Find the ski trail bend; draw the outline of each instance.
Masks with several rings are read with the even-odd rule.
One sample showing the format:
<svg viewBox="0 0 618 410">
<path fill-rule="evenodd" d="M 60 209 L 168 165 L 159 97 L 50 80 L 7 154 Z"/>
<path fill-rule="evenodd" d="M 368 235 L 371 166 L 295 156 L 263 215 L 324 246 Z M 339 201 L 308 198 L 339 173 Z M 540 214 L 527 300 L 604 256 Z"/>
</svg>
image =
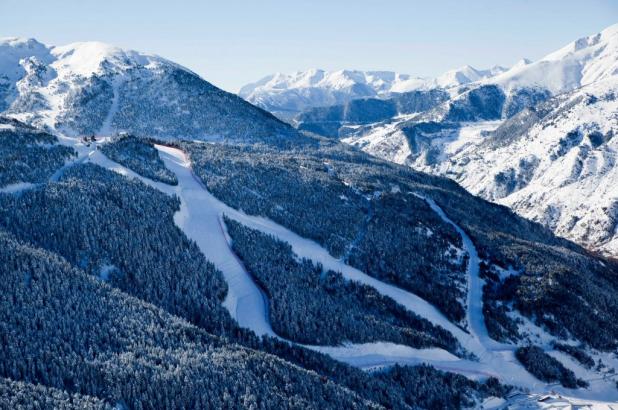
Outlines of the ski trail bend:
<svg viewBox="0 0 618 410">
<path fill-rule="evenodd" d="M 534 391 L 542 391 L 545 384 L 535 379 L 521 367 L 514 357 L 512 345 L 504 345 L 504 349 L 491 343 L 483 344 L 482 329 L 478 327 L 479 323 L 473 325 L 472 334 L 467 333 L 452 323 L 431 304 L 414 294 L 377 280 L 333 257 L 325 249 L 315 242 L 302 237 L 266 218 L 248 215 L 228 206 L 213 196 L 192 172 L 190 162 L 181 150 L 166 146 L 156 145 L 162 159 L 167 167 L 176 174 L 179 182 L 177 186 L 172 186 L 147 179 L 110 160 L 98 151 L 91 153 L 90 161 L 127 176 L 139 179 L 145 183 L 170 195 L 177 195 L 181 201 L 181 208 L 174 216 L 175 223 L 190 238 L 195 241 L 208 260 L 221 270 L 228 285 L 228 292 L 223 304 L 241 327 L 249 328 L 259 335 L 267 335 L 284 340 L 274 332 L 269 321 L 267 304 L 261 290 L 230 248 L 227 236 L 219 221 L 223 214 L 250 227 L 272 235 L 289 243 L 297 255 L 321 263 L 324 268 L 340 272 L 345 278 L 371 286 L 382 294 L 390 297 L 413 312 L 452 333 L 464 348 L 477 356 L 479 361 L 461 359 L 442 349 L 418 349 L 386 342 L 358 344 L 348 344 L 341 346 L 305 346 L 357 367 L 368 369 L 398 364 L 415 364 L 426 363 L 440 369 L 475 377 L 497 376 L 504 382 L 528 388 Z M 475 272 L 478 280 L 478 256 L 471 241 L 463 231 L 458 229 L 470 254 L 469 272 L 472 280 Z M 469 313 L 470 323 L 483 319 L 476 313 Z M 483 286 L 479 281 L 470 280 L 469 286 Z M 482 311 L 482 305 L 470 311 Z"/>
<path fill-rule="evenodd" d="M 498 342 L 490 338 L 484 319 L 483 310 L 483 290 L 484 280 L 479 277 L 480 269 L 479 270 L 480 259 L 478 253 L 471 239 L 462 228 L 455 224 L 433 200 L 416 193 L 414 195 L 425 201 L 436 214 L 445 222 L 453 227 L 461 237 L 464 249 L 469 257 L 467 268 L 468 279 L 467 292 L 467 300 L 466 319 L 471 333 L 479 342 L 484 350 L 495 351 L 514 349 L 513 345 L 506 344 Z"/>
<path fill-rule="evenodd" d="M 412 193 L 417 197 L 423 199 L 438 216 L 445 222 L 451 225 L 461 237 L 464 249 L 468 255 L 467 274 L 468 278 L 467 289 L 467 301 L 466 318 L 473 341 L 467 345 L 479 358 L 480 362 L 487 365 L 501 376 L 501 379 L 515 385 L 526 387 L 532 390 L 540 390 L 545 385 L 527 372 L 515 357 L 514 352 L 516 346 L 496 341 L 489 336 L 483 314 L 483 290 L 484 280 L 479 277 L 479 270 L 480 259 L 477 251 L 471 239 L 462 228 L 449 218 L 439 206 L 432 199 L 416 193 Z"/>
<path fill-rule="evenodd" d="M 260 289 L 231 248 L 228 236 L 220 217 L 224 214 L 257 229 L 272 233 L 280 233 L 285 230 L 267 219 L 251 217 L 229 207 L 214 197 L 192 173 L 189 162 L 182 151 L 164 146 L 156 146 L 167 167 L 176 174 L 179 182 L 178 186 L 172 186 L 145 178 L 106 157 L 98 151 L 91 153 L 90 160 L 94 163 L 126 176 L 139 179 L 145 183 L 169 195 L 177 195 L 181 201 L 180 209 L 174 216 L 175 223 L 191 239 L 195 241 L 206 258 L 214 264 L 223 274 L 228 286 L 228 291 L 223 304 L 241 327 L 249 328 L 259 335 L 268 335 L 291 343 L 295 343 L 277 335 L 271 327 L 268 312 L 268 303 Z M 463 360 L 442 349 L 415 349 L 408 346 L 384 342 L 361 344 L 348 344 L 344 346 L 322 346 L 304 345 L 304 347 L 325 353 L 336 359 L 361 368 L 372 368 L 396 364 L 412 364 L 429 363 L 440 369 L 455 371 L 474 377 L 496 376 L 488 368 L 479 368 L 477 363 Z M 309 257 L 308 250 L 304 254 Z"/>
<path fill-rule="evenodd" d="M 180 184 L 174 188 L 182 202 L 181 211 L 175 215 L 175 221 L 188 236 L 196 241 L 207 258 L 213 262 L 224 274 L 229 286 L 229 291 L 224 304 L 241 326 L 253 329 L 256 333 L 278 337 L 270 325 L 262 293 L 231 250 L 226 238 L 218 225 L 220 216 L 224 214 L 250 227 L 272 235 L 290 244 L 297 255 L 321 263 L 324 268 L 340 272 L 345 278 L 371 286 L 383 295 L 388 296 L 411 311 L 452 333 L 465 349 L 473 353 L 479 358 L 479 362 L 461 359 L 441 349 L 415 349 L 405 346 L 381 342 L 340 346 L 305 346 L 330 355 L 336 359 L 364 368 L 395 364 L 411 364 L 428 363 L 440 368 L 473 376 L 492 375 L 500 377 L 503 381 L 536 390 L 545 385 L 524 370 L 514 357 L 513 346 L 491 343 L 486 331 L 474 331 L 483 325 L 481 298 L 482 284 L 478 275 L 478 255 L 470 238 L 449 219 L 459 232 L 470 255 L 468 270 L 471 279 L 469 285 L 473 292 L 469 297 L 470 301 L 478 297 L 479 302 L 469 314 L 474 327 L 471 335 L 453 324 L 431 304 L 414 294 L 376 279 L 334 257 L 325 249 L 314 241 L 302 237 L 267 218 L 249 215 L 228 206 L 213 196 L 192 172 L 190 162 L 181 150 L 165 146 L 156 145 L 167 168 L 176 174 Z"/>
<path fill-rule="evenodd" d="M 179 182 L 177 187 L 145 178 L 106 157 L 98 151 L 92 155 L 92 162 L 124 175 L 139 179 L 149 185 L 169 195 L 177 195 L 181 201 L 180 210 L 174 214 L 174 222 L 189 238 L 195 241 L 205 257 L 217 267 L 223 274 L 228 286 L 228 291 L 223 305 L 237 321 L 241 327 L 250 328 L 259 335 L 266 335 L 277 337 L 269 322 L 265 303 L 261 291 L 253 281 L 248 278 L 248 274 L 230 249 L 219 221 L 221 211 L 217 200 L 199 185 L 192 177 L 186 160 L 181 151 L 158 146 L 167 167 L 177 174 Z"/>
</svg>

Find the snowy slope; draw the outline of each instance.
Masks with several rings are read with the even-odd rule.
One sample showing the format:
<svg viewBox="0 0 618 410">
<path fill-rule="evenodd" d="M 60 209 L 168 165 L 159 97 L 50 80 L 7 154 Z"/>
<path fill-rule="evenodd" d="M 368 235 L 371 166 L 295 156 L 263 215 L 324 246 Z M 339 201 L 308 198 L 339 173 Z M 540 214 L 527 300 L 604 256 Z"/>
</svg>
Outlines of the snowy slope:
<svg viewBox="0 0 618 410">
<path fill-rule="evenodd" d="M 122 49 L 98 42 L 82 42 L 59 47 L 47 46 L 33 39 L 0 39 L 0 111 L 23 121 L 68 135 L 109 134 L 124 131 L 135 134 L 164 137 L 189 137 L 193 139 L 256 138 L 261 140 L 296 135 L 294 131 L 267 113 L 251 105 L 234 95 L 218 89 L 189 70 L 160 57 Z"/>
<path fill-rule="evenodd" d="M 412 118 L 412 122 L 429 121 L 452 122 L 505 119 L 514 115 L 523 109 L 534 105 L 550 97 L 574 90 L 587 85 L 604 81 L 614 81 L 618 75 L 618 23 L 595 35 L 579 39 L 533 63 L 527 60 L 520 61 L 509 70 L 497 75 L 478 79 L 478 71 L 466 66 L 455 72 L 447 73 L 453 82 L 456 78 L 470 80 L 461 94 L 454 95 L 451 100 L 422 116 Z M 390 135 L 386 128 L 400 130 L 410 125 L 410 118 L 394 118 L 390 121 L 362 129 L 350 137 L 350 143 L 360 138 L 371 141 L 375 146 L 384 135 Z M 491 109 L 493 105 L 500 108 L 498 115 L 489 115 L 480 111 Z M 493 92 L 491 104 L 480 105 L 490 96 L 489 92 Z"/>
<path fill-rule="evenodd" d="M 483 81 L 497 84 L 508 90 L 529 87 L 537 87 L 547 89 L 554 95 L 613 77 L 618 74 L 618 24 L 614 24 L 597 34 L 581 38 L 533 63 L 515 66 L 510 70 L 494 78 Z"/>
<path fill-rule="evenodd" d="M 469 288 L 467 307 L 471 333 L 466 332 L 449 321 L 431 305 L 416 295 L 377 280 L 333 257 L 323 248 L 315 242 L 299 236 L 269 219 L 245 214 L 229 207 L 211 195 L 193 174 L 184 153 L 178 149 L 162 146 L 157 146 L 167 166 L 178 176 L 179 186 L 173 187 L 146 179 L 107 159 L 96 149 L 87 154 L 90 161 L 145 182 L 169 194 L 177 194 L 181 199 L 181 209 L 173 218 L 177 225 L 191 238 L 195 240 L 202 251 L 224 274 L 229 286 L 229 292 L 224 303 L 234 318 L 244 327 L 250 328 L 259 334 L 267 334 L 278 337 L 271 328 L 262 293 L 228 246 L 225 230 L 219 223 L 222 213 L 250 227 L 273 235 L 290 243 L 296 255 L 322 263 L 325 268 L 341 271 L 347 279 L 363 283 L 392 298 L 407 308 L 452 332 L 462 345 L 478 357 L 478 361 L 458 358 L 440 349 L 412 349 L 408 347 L 382 342 L 336 346 L 305 346 L 324 353 L 338 360 L 363 368 L 371 369 L 394 364 L 413 364 L 426 363 L 443 370 L 460 373 L 474 378 L 495 376 L 508 383 L 528 389 L 532 392 L 539 394 L 554 390 L 585 398 L 590 397 L 611 399 L 617 397 L 610 380 L 597 380 L 590 390 L 572 391 L 538 381 L 523 369 L 513 356 L 514 345 L 499 343 L 489 338 L 483 319 L 481 296 L 483 281 L 479 276 L 479 258 L 474 244 L 464 231 L 450 219 L 433 200 L 425 198 L 436 213 L 448 223 L 453 225 L 464 241 L 464 247 L 470 258 L 468 262 Z M 597 373 L 589 373 L 589 377 L 599 379 Z M 583 372 L 575 363 L 576 370 Z"/>
<path fill-rule="evenodd" d="M 485 79 L 489 79 L 505 72 L 509 69 L 499 66 L 495 66 L 489 69 L 483 70 L 478 70 L 468 65 L 448 71 L 438 77 L 431 83 L 437 87 L 448 88 L 475 82 Z"/>
<path fill-rule="evenodd" d="M 288 74 L 277 73 L 240 88 L 239 95 L 254 104 L 276 114 L 289 118 L 300 112 L 313 107 L 323 107 L 342 104 L 355 99 L 373 97 L 387 97 L 392 94 L 437 88 L 450 88 L 492 77 L 505 71 L 504 67 L 495 67 L 485 70 L 478 70 L 467 65 L 447 72 L 436 78 L 424 78 L 386 71 L 365 71 L 351 70 L 327 71 L 315 69 Z"/>
<path fill-rule="evenodd" d="M 507 123 L 483 143 L 457 153 L 451 157 L 450 164 L 434 169 L 442 173 L 449 173 L 472 192 L 511 207 L 521 215 L 544 224 L 556 233 L 593 249 L 618 256 L 618 200 L 616 156 L 618 142 L 614 137 L 618 132 L 618 81 L 610 80 L 590 85 L 556 99 L 546 115 L 519 130 L 511 126 L 508 133 L 502 131 L 512 123 Z M 528 113 L 523 113 L 512 122 L 526 120 Z"/>
<path fill-rule="evenodd" d="M 618 130 L 618 25 L 614 25 L 595 35 L 580 39 L 533 63 L 524 60 L 508 71 L 490 79 L 468 84 L 468 90 L 428 112 L 362 127 L 349 134 L 344 141 L 357 146 L 374 155 L 424 171 L 447 176 L 456 180 L 473 193 L 509 206 L 522 215 L 544 224 L 557 233 L 593 249 L 618 256 L 618 237 L 616 233 L 618 213 L 618 194 L 613 183 L 616 179 L 615 157 L 616 141 L 612 138 Z"/>
</svg>

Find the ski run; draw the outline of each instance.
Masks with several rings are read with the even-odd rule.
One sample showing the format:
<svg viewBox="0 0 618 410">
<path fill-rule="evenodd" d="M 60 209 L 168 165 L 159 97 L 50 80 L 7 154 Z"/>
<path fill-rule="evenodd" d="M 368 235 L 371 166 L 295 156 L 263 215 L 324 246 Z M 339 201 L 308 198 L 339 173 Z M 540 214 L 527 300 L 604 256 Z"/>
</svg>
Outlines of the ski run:
<svg viewBox="0 0 618 410">
<path fill-rule="evenodd" d="M 203 253 L 223 274 L 228 286 L 224 306 L 241 327 L 250 329 L 259 335 L 268 335 L 292 343 L 276 334 L 270 325 L 267 297 L 254 281 L 232 249 L 231 242 L 222 219 L 224 215 L 252 228 L 274 236 L 289 243 L 297 255 L 321 264 L 324 269 L 338 271 L 346 278 L 372 287 L 382 294 L 391 298 L 411 311 L 452 333 L 464 349 L 475 356 L 471 359 L 462 359 L 440 348 L 417 349 L 388 342 L 379 342 L 333 346 L 304 345 L 304 347 L 329 355 L 335 359 L 369 371 L 397 364 L 404 365 L 429 364 L 441 370 L 458 373 L 474 378 L 497 377 L 504 383 L 526 389 L 530 394 L 513 398 L 518 405 L 551 392 L 565 402 L 586 401 L 600 395 L 614 399 L 606 381 L 590 379 L 590 389 L 569 390 L 554 384 L 549 385 L 535 378 L 523 368 L 514 355 L 515 345 L 500 343 L 489 337 L 482 314 L 482 293 L 483 281 L 479 276 L 479 257 L 473 242 L 463 229 L 453 222 L 432 199 L 413 193 L 426 201 L 441 219 L 451 225 L 461 235 L 464 251 L 468 254 L 467 331 L 452 323 L 432 305 L 417 295 L 376 279 L 330 255 L 327 250 L 315 242 L 302 237 L 267 218 L 249 215 L 228 206 L 212 195 L 192 171 L 190 162 L 185 153 L 176 148 L 160 145 L 155 146 L 165 164 L 178 178 L 178 186 L 172 186 L 145 178 L 104 156 L 95 146 L 87 147 L 70 138 L 61 138 L 62 142 L 72 144 L 79 154 L 77 160 L 67 164 L 50 179 L 56 180 L 62 171 L 76 163 L 91 162 L 131 178 L 135 178 L 169 195 L 177 195 L 182 203 L 180 209 L 174 216 L 174 222 L 191 239 L 195 241 Z M 484 408 L 498 408 L 506 403 L 502 401 L 485 403 Z M 573 361 L 564 363 L 578 374 L 582 372 Z M 595 402 L 594 408 L 611 409 L 610 405 L 603 402 Z M 105 143 L 107 139 L 103 139 L 98 143 Z"/>
</svg>

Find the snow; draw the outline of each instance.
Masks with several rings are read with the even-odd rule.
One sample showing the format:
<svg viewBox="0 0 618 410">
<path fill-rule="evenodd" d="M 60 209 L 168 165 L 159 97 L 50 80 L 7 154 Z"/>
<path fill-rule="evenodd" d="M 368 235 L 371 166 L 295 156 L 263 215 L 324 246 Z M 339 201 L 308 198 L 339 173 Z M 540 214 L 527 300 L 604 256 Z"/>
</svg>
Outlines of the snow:
<svg viewBox="0 0 618 410">
<path fill-rule="evenodd" d="M 436 213 L 446 222 L 451 224 L 462 237 L 465 251 L 470 255 L 468 267 L 468 309 L 467 318 L 471 332 L 467 333 L 447 320 L 437 309 L 416 295 L 375 279 L 333 257 L 317 243 L 301 237 L 266 218 L 250 216 L 228 207 L 211 195 L 193 174 L 185 154 L 178 149 L 156 145 L 167 167 L 178 176 L 179 183 L 176 187 L 146 179 L 109 160 L 98 151 L 80 146 L 80 161 L 91 161 L 132 178 L 136 178 L 170 195 L 178 195 L 181 201 L 181 210 L 174 215 L 174 221 L 191 239 L 195 240 L 205 256 L 221 270 L 230 287 L 224 305 L 241 326 L 254 330 L 258 334 L 266 334 L 285 340 L 276 335 L 270 326 L 268 312 L 268 301 L 231 249 L 228 236 L 220 217 L 224 214 L 250 227 L 275 236 L 290 243 L 296 255 L 322 263 L 324 268 L 339 271 L 348 279 L 367 284 L 382 294 L 389 296 L 412 311 L 449 331 L 459 340 L 463 347 L 477 356 L 478 360 L 461 359 L 441 349 L 414 349 L 407 346 L 384 342 L 356 344 L 347 344 L 340 346 L 304 346 L 328 354 L 335 359 L 367 370 L 371 370 L 395 364 L 415 364 L 426 363 L 442 370 L 460 373 L 473 378 L 499 377 L 503 382 L 529 389 L 532 394 L 539 394 L 554 390 L 570 397 L 605 399 L 611 400 L 618 399 L 618 391 L 609 389 L 614 386 L 606 381 L 591 382 L 592 390 L 570 390 L 540 382 L 526 372 L 514 357 L 514 346 L 499 343 L 489 338 L 482 317 L 481 281 L 478 275 L 478 255 L 470 238 L 431 199 L 425 198 Z"/>
<path fill-rule="evenodd" d="M 610 256 L 618 256 L 618 230 L 615 221 L 618 216 L 618 189 L 614 183 L 618 177 L 616 164 L 618 149 L 618 99 L 614 98 L 618 90 L 618 23 L 599 33 L 576 41 L 534 63 L 523 59 L 505 73 L 473 84 L 498 84 L 507 92 L 521 88 L 540 87 L 558 95 L 552 100 L 555 105 L 550 114 L 517 139 L 502 141 L 502 145 L 485 143 L 487 133 L 496 129 L 502 121 L 487 121 L 460 124 L 461 128 L 434 134 L 412 153 L 402 130 L 408 119 L 399 119 L 361 128 L 343 140 L 347 143 L 356 146 L 373 155 L 429 173 L 450 177 L 474 194 L 509 207 L 522 216 L 545 225 L 558 235 Z M 562 140 L 571 132 L 581 133 L 582 139 L 559 156 Z M 605 139 L 599 144 L 593 144 L 589 138 L 595 132 Z M 505 175 L 517 183 L 504 183 Z"/>
<path fill-rule="evenodd" d="M 618 23 L 597 34 L 579 39 L 533 63 L 517 65 L 510 70 L 496 77 L 483 81 L 499 84 L 508 90 L 525 87 L 542 87 L 550 90 L 553 94 L 557 94 L 612 77 L 618 72 Z"/>
<path fill-rule="evenodd" d="M 176 187 L 143 178 L 122 166 L 111 161 L 98 151 L 93 153 L 91 160 L 100 165 L 133 178 L 137 178 L 170 195 L 177 195 L 181 201 L 181 209 L 174 216 L 174 222 L 191 239 L 195 241 L 206 258 L 214 264 L 223 274 L 228 286 L 228 292 L 223 304 L 240 326 L 253 330 L 256 334 L 276 336 L 269 323 L 266 304 L 262 293 L 231 249 L 220 219 L 226 207 L 206 190 L 191 172 L 185 155 L 180 150 L 162 146 L 157 146 L 167 167 L 178 176 L 179 183 Z"/>
<path fill-rule="evenodd" d="M 524 217 L 545 224 L 557 234 L 613 256 L 618 254 L 618 242 L 613 221 L 615 217 L 614 205 L 618 196 L 618 190 L 614 182 L 618 176 L 616 164 L 616 153 L 618 149 L 618 140 L 612 138 L 597 147 L 592 145 L 587 135 L 595 131 L 602 135 L 610 135 L 618 130 L 618 102 L 614 99 L 602 99 L 605 94 L 618 91 L 618 83 L 614 79 L 584 87 L 563 97 L 563 101 L 554 110 L 559 116 L 552 115 L 535 126 L 520 139 L 500 147 L 486 147 L 479 143 L 470 145 L 450 155 L 450 161 L 437 168 L 424 168 L 423 170 L 445 175 L 454 175 L 458 182 L 473 193 L 510 207 Z M 512 192 L 505 192 L 496 184 L 495 175 L 521 169 L 522 162 L 538 161 L 527 183 Z M 561 140 L 571 132 L 581 133 L 581 139 L 562 156 L 553 155 L 561 144 Z M 592 105 L 585 102 L 590 94 L 600 99 Z"/>
<path fill-rule="evenodd" d="M 5 77 L 9 82 L 14 83 L 24 76 L 25 71 L 19 62 L 26 57 L 35 57 L 41 61 L 50 63 L 53 58 L 49 51 L 49 47 L 33 39 L 18 38 L 14 37 L 0 38 L 0 78 Z"/>
<path fill-rule="evenodd" d="M 93 41 L 91 42 L 79 42 L 61 46 L 51 47 L 51 54 L 56 58 L 52 65 L 62 76 L 72 75 L 77 75 L 85 77 L 89 77 L 95 74 L 104 74 L 103 61 L 119 69 L 134 66 L 146 66 L 160 62 L 169 62 L 158 56 L 144 54 L 131 50 L 124 50 L 114 46 L 100 42 Z"/>
<path fill-rule="evenodd" d="M 566 395 L 556 393 L 542 394 L 527 394 L 519 393 L 511 396 L 503 403 L 495 402 L 495 406 L 492 406 L 493 402 L 489 402 L 487 407 L 482 407 L 486 409 L 501 409 L 520 410 L 543 409 L 560 409 L 569 410 L 573 409 L 586 410 L 617 410 L 618 406 L 615 401 L 602 401 L 593 399 L 577 398 Z"/>
<path fill-rule="evenodd" d="M 435 79 L 435 86 L 445 88 L 449 88 L 470 83 L 479 81 L 485 79 L 491 78 L 508 70 L 506 68 L 497 66 L 487 70 L 478 70 L 468 65 L 456 69 L 450 70 Z"/>
<path fill-rule="evenodd" d="M 11 117 L 39 127 L 55 130 L 62 122 L 63 114 L 67 113 L 67 101 L 82 88 L 88 86 L 84 80 L 97 76 L 105 81 L 110 81 L 114 89 L 114 98 L 110 113 L 100 130 L 109 135 L 111 121 L 118 104 L 118 88 L 134 68 L 145 68 L 153 72 L 165 67 L 172 67 L 189 72 L 186 68 L 158 56 L 145 54 L 130 50 L 125 50 L 100 42 L 81 42 L 60 46 L 49 46 L 32 39 L 9 38 L 0 40 L 0 84 L 5 85 L 7 90 L 0 98 L 0 111 L 12 108 L 8 111 Z M 23 99 L 16 107 L 11 105 L 19 96 Z M 68 132 L 64 129 L 57 131 Z"/>
<path fill-rule="evenodd" d="M 367 152 L 378 157 L 400 164 L 405 163 L 412 152 L 411 151 L 406 136 L 397 126 L 400 122 L 393 122 L 375 128 L 375 129 L 359 138 L 353 137 L 344 138 L 342 142 L 358 147 Z"/>
<path fill-rule="evenodd" d="M 426 363 L 474 377 L 498 376 L 508 382 L 531 388 L 540 388 L 544 385 L 531 377 L 514 359 L 511 345 L 503 351 L 490 351 L 480 343 L 478 337 L 470 335 L 449 321 L 435 307 L 416 295 L 375 279 L 335 258 L 315 242 L 301 237 L 266 218 L 247 215 L 224 204 L 211 195 L 193 174 L 190 169 L 190 164 L 184 154 L 179 149 L 156 145 L 166 166 L 177 175 L 179 182 L 177 188 L 147 180 L 128 170 L 122 170 L 126 175 L 137 178 L 170 194 L 177 194 L 181 200 L 181 209 L 174 217 L 175 222 L 187 235 L 196 242 L 206 257 L 222 271 L 230 289 L 223 304 L 241 326 L 254 330 L 258 334 L 267 334 L 278 337 L 271 328 L 267 312 L 267 303 L 263 294 L 231 250 L 225 231 L 220 218 L 224 214 L 250 227 L 272 235 L 289 243 L 296 254 L 322 264 L 323 268 L 341 272 L 345 278 L 369 285 L 382 294 L 390 297 L 410 310 L 451 332 L 467 350 L 479 357 L 480 362 L 456 358 L 441 349 L 414 349 L 389 343 L 379 343 L 333 347 L 317 346 L 306 346 L 311 349 L 330 352 L 334 358 L 365 368 L 371 368 L 399 363 Z M 90 156 L 93 161 L 116 171 L 125 168 L 107 159 L 99 151 Z M 486 341 L 493 349 L 500 345 Z"/>
<path fill-rule="evenodd" d="M 190 239 L 195 241 L 208 260 L 221 270 L 228 285 L 228 292 L 223 304 L 240 326 L 253 330 L 257 335 L 268 335 L 284 340 L 275 333 L 270 324 L 266 297 L 231 249 L 230 240 L 221 219 L 223 214 L 251 227 L 276 236 L 289 242 L 297 255 L 321 262 L 325 268 L 341 271 L 349 279 L 369 284 L 385 295 L 393 295 L 406 306 L 417 313 L 464 335 L 462 331 L 451 323 L 434 307 L 417 296 L 376 280 L 330 256 L 327 251 L 314 242 L 301 237 L 265 218 L 250 216 L 229 207 L 214 197 L 191 172 L 190 165 L 184 153 L 178 149 L 156 145 L 167 167 L 175 173 L 179 181 L 178 186 L 174 187 L 147 179 L 110 160 L 98 151 L 93 150 L 85 156 L 92 162 L 132 178 L 136 178 L 170 195 L 175 194 L 181 199 L 181 210 L 174 215 L 174 221 Z M 381 365 L 431 363 L 439 366 L 446 362 L 458 361 L 449 364 L 449 370 L 479 376 L 476 363 L 460 359 L 441 349 L 413 349 L 406 346 L 380 342 L 372 344 L 350 345 L 343 347 L 305 346 L 318 351 L 325 349 L 336 359 L 365 368 Z"/>
<path fill-rule="evenodd" d="M 37 185 L 27 182 L 20 182 L 11 184 L 8 185 L 0 188 L 0 193 L 7 193 L 12 194 L 22 192 L 22 191 L 34 188 Z"/>
<path fill-rule="evenodd" d="M 98 133 L 98 135 L 111 135 L 113 130 L 111 125 L 114 115 L 118 112 L 119 98 L 119 89 L 122 85 L 127 79 L 122 76 L 116 76 L 112 81 L 113 96 L 112 103 L 108 112 L 104 120 Z"/>
<path fill-rule="evenodd" d="M 311 69 L 288 74 L 276 73 L 244 86 L 239 91 L 239 96 L 256 105 L 274 112 L 285 112 L 289 111 L 296 113 L 309 108 L 341 104 L 354 99 L 372 97 L 385 98 L 394 93 L 399 93 L 436 88 L 450 88 L 492 77 L 507 70 L 501 67 L 495 67 L 485 70 L 477 70 L 469 66 L 449 71 L 436 78 L 415 77 L 405 74 L 388 71 L 369 71 L 349 70 L 327 71 L 319 69 Z"/>
</svg>

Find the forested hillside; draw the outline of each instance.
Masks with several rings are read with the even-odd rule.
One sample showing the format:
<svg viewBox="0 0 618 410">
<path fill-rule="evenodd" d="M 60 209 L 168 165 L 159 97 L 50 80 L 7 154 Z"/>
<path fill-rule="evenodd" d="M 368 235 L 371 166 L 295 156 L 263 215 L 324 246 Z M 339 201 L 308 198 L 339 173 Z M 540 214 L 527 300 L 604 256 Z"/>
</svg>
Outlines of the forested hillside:
<svg viewBox="0 0 618 410">
<path fill-rule="evenodd" d="M 17 183 L 36 183 L 44 181 L 52 175 L 54 171 L 63 165 L 65 161 L 75 156 L 75 151 L 70 147 L 59 145 L 57 137 L 28 126 L 20 122 L 0 116 L 0 188 Z"/>
<path fill-rule="evenodd" d="M 0 265 L 2 270 L 0 322 L 3 348 L 0 352 L 0 372 L 2 376 L 101 398 L 110 404 L 120 403 L 131 408 L 177 408 L 181 407 L 218 408 L 252 407 L 335 408 L 342 406 L 353 408 L 373 406 L 349 391 L 272 356 L 239 347 L 217 338 L 153 306 L 114 289 L 68 264 L 63 258 L 19 241 L 3 231 L 0 235 Z"/>
<path fill-rule="evenodd" d="M 65 168 L 52 179 L 17 193 L 0 193 L 0 272 L 2 276 L 1 344 L 0 377 L 4 377 L 1 400 L 10 407 L 25 401 L 41 403 L 41 408 L 52 406 L 104 408 L 120 404 L 128 408 L 229 407 L 256 408 L 363 408 L 379 406 L 401 409 L 465 406 L 490 395 L 502 395 L 505 391 L 493 378 L 482 384 L 429 368 L 393 368 L 374 375 L 341 363 L 321 354 L 271 338 L 260 338 L 235 323 L 221 304 L 227 289 L 219 273 L 173 223 L 173 214 L 179 209 L 178 199 L 81 159 Z M 373 308 L 388 323 L 404 320 L 415 329 L 436 329 L 390 302 Z M 151 153 L 129 163 L 136 170 L 157 166 Z M 455 349 L 451 336 L 437 332 L 441 339 L 418 339 Z M 138 149 L 150 146 L 146 141 L 135 141 Z M 28 150 L 29 140 L 14 149 Z M 401 318 L 390 317 L 391 313 L 402 314 Z M 372 295 L 363 289 L 359 294 Z"/>
<path fill-rule="evenodd" d="M 506 208 L 472 196 L 453 182 L 378 160 L 323 140 L 318 150 L 284 151 L 261 146 L 238 146 L 211 144 L 183 144 L 191 154 L 196 173 L 213 193 L 229 204 L 252 214 L 264 215 L 293 230 L 322 244 L 335 256 L 342 256 L 351 264 L 369 274 L 411 290 L 432 302 L 453 319 L 463 319 L 462 297 L 465 293 L 462 274 L 465 262 L 459 258 L 460 239 L 450 226 L 439 219 L 429 207 L 410 193 L 419 193 L 435 200 L 446 213 L 469 234 L 486 263 L 519 273 L 492 282 L 496 313 L 485 316 L 496 329 L 517 326 L 511 317 L 498 311 L 518 311 L 560 338 L 574 337 L 598 349 L 611 350 L 617 346 L 618 328 L 612 318 L 618 317 L 618 300 L 614 297 L 618 284 L 618 270 L 613 263 L 596 259 L 574 244 L 556 237 L 546 228 L 517 216 Z"/>
<path fill-rule="evenodd" d="M 104 154 L 111 159 L 131 169 L 137 173 L 147 178 L 173 185 L 178 185 L 177 177 L 170 171 L 165 166 L 153 144 L 142 139 L 139 139 L 133 136 L 123 136 L 114 141 L 103 145 L 101 149 Z"/>
<path fill-rule="evenodd" d="M 370 287 L 345 280 L 339 272 L 328 271 L 306 259 L 300 260 L 293 252 L 290 245 L 264 233 L 248 228 L 233 220 L 226 218 L 225 222 L 233 242 L 233 247 L 251 273 L 267 294 L 269 299 L 271 320 L 277 333 L 287 338 L 304 344 L 327 345 L 337 345 L 347 342 L 359 343 L 377 341 L 390 341 L 418 348 L 441 347 L 452 352 L 461 354 L 461 348 L 451 334 L 409 311 L 389 298 L 383 296 Z"/>
<path fill-rule="evenodd" d="M 535 62 L 522 60 L 509 69 L 497 66 L 481 71 L 466 65 L 435 78 L 419 78 L 387 71 L 317 70 L 273 75 L 242 88 L 238 96 L 219 88 L 187 68 L 158 56 L 88 40 L 63 46 L 46 45 L 34 39 L 0 38 L 0 409 L 342 409 L 445 410 L 553 407 L 609 408 L 618 401 L 618 260 L 605 257 L 618 248 L 618 24 L 578 40 Z M 187 35 L 182 41 L 165 25 L 156 28 L 181 56 L 206 37 Z M 216 77 L 225 58 L 208 63 L 215 82 L 229 87 L 227 80 L 247 68 L 241 64 Z M 283 27 L 289 22 L 277 14 L 247 12 L 262 26 L 265 16 L 275 15 Z M 262 33 L 244 23 L 264 52 Z M 322 10 L 321 18 L 350 8 Z M 225 37 L 237 34 L 205 24 Z M 171 6 L 183 15 L 196 8 Z M 52 15 L 62 8 L 53 4 L 46 14 Z M 363 19 L 347 19 L 362 29 Z M 235 47 L 223 47 L 238 59 Z"/>
<path fill-rule="evenodd" d="M 451 226 L 445 223 L 419 198 L 399 192 L 404 186 L 399 184 L 398 173 L 388 166 L 382 165 L 362 153 L 351 152 L 338 145 L 329 146 L 320 150 L 284 151 L 263 146 L 254 147 L 213 144 L 185 144 L 195 165 L 195 172 L 204 182 L 210 191 L 227 203 L 252 214 L 264 215 L 306 237 L 317 241 L 337 257 L 342 257 L 352 265 L 369 274 L 415 292 L 437 305 L 447 316 L 455 320 L 463 319 L 463 308 L 459 299 L 464 297 L 463 280 L 464 262 L 457 254 L 462 241 Z M 414 213 L 403 211 L 411 207 L 417 207 Z"/>
</svg>

